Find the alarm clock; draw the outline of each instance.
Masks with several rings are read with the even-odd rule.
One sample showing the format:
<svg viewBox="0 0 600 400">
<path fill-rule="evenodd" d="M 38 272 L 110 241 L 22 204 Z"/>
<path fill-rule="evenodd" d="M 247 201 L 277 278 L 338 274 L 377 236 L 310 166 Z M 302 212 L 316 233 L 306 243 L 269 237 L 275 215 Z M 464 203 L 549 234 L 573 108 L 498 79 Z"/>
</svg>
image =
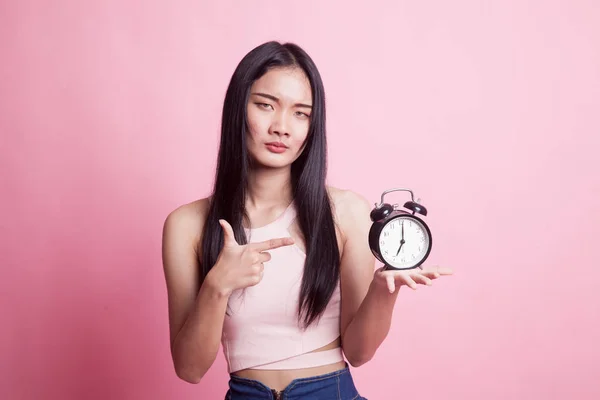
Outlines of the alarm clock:
<svg viewBox="0 0 600 400">
<path fill-rule="evenodd" d="M 387 190 L 382 194 L 380 204 L 375 203 L 375 207 L 370 214 L 372 225 L 369 232 L 369 245 L 374 256 L 385 265 L 385 270 L 410 270 L 421 266 L 428 257 L 432 247 L 432 238 L 430 229 L 424 220 L 415 214 L 426 216 L 428 211 L 423 205 L 419 204 L 419 200 L 415 201 L 413 192 L 408 189 L 397 188 Z M 384 196 L 390 192 L 405 191 L 410 193 L 411 201 L 406 202 L 403 209 L 398 209 L 398 204 L 392 205 L 384 202 Z"/>
</svg>

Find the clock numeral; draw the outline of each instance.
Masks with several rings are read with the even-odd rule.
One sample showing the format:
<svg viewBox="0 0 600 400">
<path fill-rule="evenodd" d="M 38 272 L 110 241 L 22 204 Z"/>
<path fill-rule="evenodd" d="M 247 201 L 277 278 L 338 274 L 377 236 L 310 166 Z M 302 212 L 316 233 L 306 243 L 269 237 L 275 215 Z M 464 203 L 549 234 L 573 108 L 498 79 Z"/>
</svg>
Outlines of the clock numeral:
<svg viewBox="0 0 600 400">
<path fill-rule="evenodd" d="M 388 250 L 384 250 L 383 253 L 384 255 L 388 255 L 389 254 Z"/>
<path fill-rule="evenodd" d="M 425 242 L 425 237 L 423 236 L 421 237 L 420 238 L 420 242 L 423 243 Z"/>
<path fill-rule="evenodd" d="M 389 236 L 389 232 L 385 231 L 387 232 L 384 232 L 384 237 L 388 237 Z"/>
</svg>

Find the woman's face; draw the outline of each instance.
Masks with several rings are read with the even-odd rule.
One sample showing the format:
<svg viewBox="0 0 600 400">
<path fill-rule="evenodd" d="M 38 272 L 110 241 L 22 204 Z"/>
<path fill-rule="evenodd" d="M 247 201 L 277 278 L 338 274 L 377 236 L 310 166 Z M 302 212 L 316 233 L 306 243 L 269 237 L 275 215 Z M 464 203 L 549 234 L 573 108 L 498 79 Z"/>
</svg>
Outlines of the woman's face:
<svg viewBox="0 0 600 400">
<path fill-rule="evenodd" d="M 247 106 L 247 113 L 248 129 L 247 140 L 249 153 L 256 166 L 271 168 L 287 167 L 301 155 L 308 134 L 312 107 L 312 94 L 309 80 L 300 68 L 276 68 L 269 71 L 252 85 Z"/>
</svg>

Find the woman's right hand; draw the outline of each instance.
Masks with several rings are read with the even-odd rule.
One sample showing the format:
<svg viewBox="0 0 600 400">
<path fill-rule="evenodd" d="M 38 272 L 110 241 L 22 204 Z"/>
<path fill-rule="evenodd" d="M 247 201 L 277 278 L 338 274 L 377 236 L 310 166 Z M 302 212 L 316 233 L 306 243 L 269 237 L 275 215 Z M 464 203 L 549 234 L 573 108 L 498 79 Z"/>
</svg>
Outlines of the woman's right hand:
<svg viewBox="0 0 600 400">
<path fill-rule="evenodd" d="M 277 248 L 294 244 L 293 237 L 276 238 L 261 242 L 243 245 L 239 245 L 236 240 L 234 234 L 233 229 L 227 221 L 221 219 L 219 222 L 224 232 L 224 245 L 219 255 L 215 264 L 208 274 L 207 279 L 212 286 L 217 289 L 219 293 L 229 296 L 234 290 L 241 289 L 258 284 L 262 279 L 264 268 L 264 262 L 270 261 L 271 255 L 267 251 Z"/>
</svg>

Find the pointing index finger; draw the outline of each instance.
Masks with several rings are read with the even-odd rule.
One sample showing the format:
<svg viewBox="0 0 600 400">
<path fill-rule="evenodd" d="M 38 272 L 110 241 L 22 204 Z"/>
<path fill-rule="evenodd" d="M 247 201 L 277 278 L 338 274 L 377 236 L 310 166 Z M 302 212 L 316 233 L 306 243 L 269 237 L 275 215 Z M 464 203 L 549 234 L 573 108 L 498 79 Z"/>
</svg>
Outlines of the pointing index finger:
<svg viewBox="0 0 600 400">
<path fill-rule="evenodd" d="M 254 247 L 259 251 L 263 251 L 277 248 L 294 244 L 294 239 L 291 237 L 286 237 L 284 238 L 276 238 L 261 242 L 255 244 Z"/>
</svg>

